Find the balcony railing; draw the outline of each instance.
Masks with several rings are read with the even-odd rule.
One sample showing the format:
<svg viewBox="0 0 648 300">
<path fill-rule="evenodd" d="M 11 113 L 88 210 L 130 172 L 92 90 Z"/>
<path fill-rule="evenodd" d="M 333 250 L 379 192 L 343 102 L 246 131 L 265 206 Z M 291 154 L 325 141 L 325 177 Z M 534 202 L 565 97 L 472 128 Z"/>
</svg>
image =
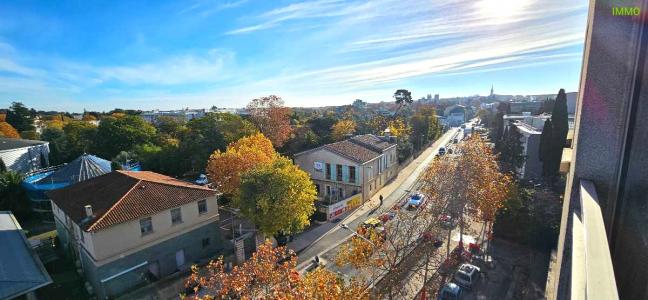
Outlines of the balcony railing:
<svg viewBox="0 0 648 300">
<path fill-rule="evenodd" d="M 594 184 L 586 180 L 580 180 L 579 193 L 579 202 L 580 210 L 576 209 L 572 212 L 573 216 L 571 261 L 571 299 L 607 299 L 611 300 L 618 299 L 617 287 L 603 218 Z"/>
</svg>

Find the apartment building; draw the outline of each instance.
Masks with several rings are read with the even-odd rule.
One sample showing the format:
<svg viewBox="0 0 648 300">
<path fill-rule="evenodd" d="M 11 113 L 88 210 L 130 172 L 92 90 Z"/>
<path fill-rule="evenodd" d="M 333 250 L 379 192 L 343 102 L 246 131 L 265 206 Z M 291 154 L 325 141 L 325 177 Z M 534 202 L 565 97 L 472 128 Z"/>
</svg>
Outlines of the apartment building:
<svg viewBox="0 0 648 300">
<path fill-rule="evenodd" d="M 4 163 L 7 169 L 8 170 L 17 172 L 23 174 L 47 167 L 49 164 L 48 155 L 49 157 L 49 142 L 43 141 L 22 139 L 10 138 L 0 138 L 0 158 Z"/>
<path fill-rule="evenodd" d="M 648 30 L 645 13 L 635 16 L 613 16 L 612 10 L 620 6 L 642 8 L 648 7 L 648 0 L 614 1 L 592 0 L 590 4 L 581 78 L 576 110 L 574 138 L 570 150 L 564 152 L 561 169 L 568 171 L 556 260 L 551 262 L 547 285 L 547 299 L 648 299 L 648 262 L 646 255 L 648 248 L 648 179 L 648 88 Z"/>
<path fill-rule="evenodd" d="M 217 203 L 217 192 L 211 189 L 151 172 L 114 171 L 67 187 L 47 193 L 50 198 L 60 241 L 78 260 L 88 282 L 99 299 L 117 296 L 130 290 L 179 271 L 187 270 L 191 264 L 213 257 L 221 251 L 223 246 L 217 222 L 219 217 Z"/>
<path fill-rule="evenodd" d="M 188 109 L 163 111 L 159 110 L 147 111 L 141 113 L 140 117 L 150 123 L 154 123 L 159 117 L 164 116 L 171 117 L 181 121 L 187 122 L 193 119 L 202 117 L 206 115 L 206 109 L 190 109 L 186 108 Z"/>
<path fill-rule="evenodd" d="M 295 163 L 310 175 L 315 184 L 318 194 L 318 203 L 326 212 L 329 218 L 341 214 L 351 206 L 358 205 L 371 198 L 379 189 L 396 176 L 398 167 L 396 149 L 396 144 L 390 141 L 388 137 L 383 137 L 367 134 L 352 137 L 346 140 L 326 145 L 299 153 L 294 156 Z M 357 200 L 349 205 L 347 201 L 354 195 L 360 195 Z"/>
</svg>

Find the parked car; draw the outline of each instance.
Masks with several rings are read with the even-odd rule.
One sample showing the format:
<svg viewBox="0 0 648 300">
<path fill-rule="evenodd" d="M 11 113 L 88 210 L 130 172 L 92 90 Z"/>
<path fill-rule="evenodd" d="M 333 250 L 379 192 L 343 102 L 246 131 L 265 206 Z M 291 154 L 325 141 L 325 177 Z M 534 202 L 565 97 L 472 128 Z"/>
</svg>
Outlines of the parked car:
<svg viewBox="0 0 648 300">
<path fill-rule="evenodd" d="M 477 266 L 471 265 L 473 264 L 464 263 L 458 269 L 454 276 L 454 281 L 459 285 L 464 288 L 469 289 L 475 285 L 479 277 L 480 270 Z"/>
<path fill-rule="evenodd" d="M 390 211 L 383 214 L 379 217 L 380 221 L 381 221 L 384 223 L 385 223 L 391 220 L 396 216 L 396 212 L 394 211 Z"/>
<path fill-rule="evenodd" d="M 409 196 L 406 206 L 407 209 L 417 209 L 423 206 L 425 203 L 426 197 L 422 194 L 420 193 L 416 193 Z"/>
<path fill-rule="evenodd" d="M 438 154 L 441 155 L 445 155 L 446 152 L 446 148 L 444 147 L 440 147 L 442 148 L 439 148 Z"/>
<path fill-rule="evenodd" d="M 457 300 L 461 299 L 462 290 L 461 289 L 457 284 L 451 282 L 447 282 L 440 290 L 437 299 L 440 300 Z"/>
<path fill-rule="evenodd" d="M 205 174 L 200 174 L 198 178 L 195 181 L 196 184 L 201 185 L 206 185 L 210 182 Z"/>
<path fill-rule="evenodd" d="M 441 224 L 442 227 L 446 229 L 454 228 L 458 223 L 458 220 L 450 215 L 448 214 L 443 214 L 439 216 L 439 220 Z"/>
<path fill-rule="evenodd" d="M 443 244 L 443 240 L 431 232 L 424 232 L 419 236 L 418 241 L 419 243 L 424 241 L 431 242 L 434 247 L 436 248 L 440 248 Z"/>
<path fill-rule="evenodd" d="M 457 144 L 458 143 L 458 139 L 456 138 L 454 138 L 453 141 L 454 144 Z"/>
</svg>

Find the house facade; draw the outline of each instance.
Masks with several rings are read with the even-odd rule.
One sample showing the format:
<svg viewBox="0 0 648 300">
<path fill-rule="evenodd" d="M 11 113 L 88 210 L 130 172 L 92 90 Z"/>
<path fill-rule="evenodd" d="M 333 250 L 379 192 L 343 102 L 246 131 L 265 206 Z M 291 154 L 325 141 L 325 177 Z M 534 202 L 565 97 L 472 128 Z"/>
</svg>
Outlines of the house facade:
<svg viewBox="0 0 648 300">
<path fill-rule="evenodd" d="M 447 107 L 444 111 L 444 115 L 446 119 L 446 124 L 449 126 L 455 127 L 460 125 L 466 122 L 467 116 L 466 107 L 462 105 L 454 105 Z"/>
<path fill-rule="evenodd" d="M 49 166 L 49 162 L 48 158 L 49 152 L 49 143 L 44 141 L 9 138 L 0 138 L 0 158 L 4 163 L 7 169 L 8 170 L 24 174 Z"/>
<path fill-rule="evenodd" d="M 309 173 L 316 187 L 320 211 L 327 213 L 327 219 L 334 217 L 353 207 L 363 203 L 372 197 L 379 189 L 396 176 L 398 169 L 396 150 L 396 144 L 392 142 L 386 137 L 380 137 L 372 135 L 359 135 L 346 140 L 326 145 L 296 154 L 294 158 L 295 162 L 300 168 Z"/>
<path fill-rule="evenodd" d="M 132 289 L 180 271 L 187 270 L 192 264 L 210 259 L 221 252 L 223 244 L 218 225 L 217 193 L 210 189 L 151 172 L 116 171 L 87 180 L 59 190 L 49 192 L 60 241 L 79 262 L 87 281 L 99 299 L 118 296 Z"/>
</svg>

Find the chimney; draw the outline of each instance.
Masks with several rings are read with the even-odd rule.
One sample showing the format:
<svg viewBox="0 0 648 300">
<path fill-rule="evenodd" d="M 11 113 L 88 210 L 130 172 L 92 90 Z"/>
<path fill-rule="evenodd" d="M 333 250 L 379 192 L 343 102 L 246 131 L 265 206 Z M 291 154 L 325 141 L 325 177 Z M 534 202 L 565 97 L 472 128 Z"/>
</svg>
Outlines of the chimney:
<svg viewBox="0 0 648 300">
<path fill-rule="evenodd" d="M 92 206 L 90 205 L 86 205 L 84 206 L 85 210 L 86 217 L 92 217 L 93 215 Z"/>
</svg>

